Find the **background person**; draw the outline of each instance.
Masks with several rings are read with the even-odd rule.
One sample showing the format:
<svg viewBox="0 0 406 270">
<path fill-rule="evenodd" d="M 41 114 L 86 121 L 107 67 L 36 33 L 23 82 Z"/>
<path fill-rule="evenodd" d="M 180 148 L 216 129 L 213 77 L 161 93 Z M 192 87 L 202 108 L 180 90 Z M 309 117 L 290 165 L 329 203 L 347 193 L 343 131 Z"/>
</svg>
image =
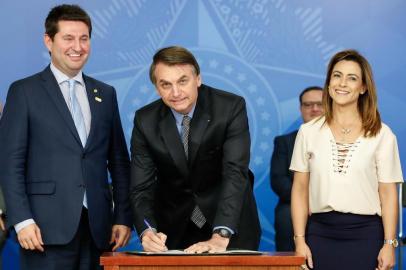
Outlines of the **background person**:
<svg viewBox="0 0 406 270">
<path fill-rule="evenodd" d="M 291 190 L 293 182 L 293 172 L 289 170 L 291 160 L 296 136 L 298 131 L 296 130 L 291 133 L 275 137 L 274 142 L 274 148 L 271 160 L 271 186 L 273 190 L 279 198 L 278 204 L 275 209 L 275 221 L 274 225 L 275 231 L 275 245 L 277 251 L 294 251 L 295 248 L 293 238 L 293 229 L 291 217 L 291 209 L 290 205 L 291 199 Z M 299 97 L 301 115 L 304 122 L 305 123 L 319 116 L 323 113 L 322 102 L 322 98 L 323 92 L 321 87 L 316 86 L 312 86 L 303 90 Z"/>
<path fill-rule="evenodd" d="M 294 171 L 294 181 L 292 189 L 292 215 L 295 237 L 296 251 L 306 257 L 309 266 L 319 270 L 352 269 L 356 270 L 391 269 L 395 262 L 396 230 L 398 211 L 396 183 L 403 181 L 396 137 L 387 125 L 381 122 L 377 106 L 376 89 L 369 62 L 355 50 L 345 50 L 334 55 L 329 64 L 324 89 L 323 103 L 325 114 L 321 117 L 302 125 L 297 135 L 290 169 Z"/>
</svg>

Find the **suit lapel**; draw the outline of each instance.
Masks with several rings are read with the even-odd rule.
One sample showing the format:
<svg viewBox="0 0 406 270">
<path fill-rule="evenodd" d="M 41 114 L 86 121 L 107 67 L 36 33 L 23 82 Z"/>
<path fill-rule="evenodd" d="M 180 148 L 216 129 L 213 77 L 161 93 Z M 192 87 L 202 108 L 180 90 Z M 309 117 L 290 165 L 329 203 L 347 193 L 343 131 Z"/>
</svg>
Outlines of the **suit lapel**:
<svg viewBox="0 0 406 270">
<path fill-rule="evenodd" d="M 91 116 L 91 124 L 89 133 L 85 147 L 87 149 L 91 143 L 94 136 L 95 129 L 95 125 L 98 119 L 99 113 L 99 105 L 95 98 L 97 95 L 97 97 L 101 94 L 101 90 L 96 88 L 96 87 L 93 80 L 89 79 L 89 77 L 83 74 L 83 78 L 85 83 L 85 86 L 89 104 Z M 102 99 L 99 98 L 100 102 Z"/>
<path fill-rule="evenodd" d="M 169 108 L 164 105 L 163 110 L 162 117 L 159 124 L 160 133 L 164 141 L 175 164 L 180 170 L 182 173 L 187 174 L 188 172 L 187 161 L 184 152 L 183 146 L 181 142 L 180 136 L 176 126 L 175 120 Z"/>
<path fill-rule="evenodd" d="M 54 76 L 51 71 L 49 65 L 41 74 L 41 78 L 43 79 L 44 87 L 51 98 L 66 124 L 74 137 L 81 146 L 82 144 L 72 117 L 68 107 L 63 96 L 59 86 Z"/>
<path fill-rule="evenodd" d="M 210 110 L 209 105 L 207 101 L 208 89 L 207 91 L 206 86 L 202 85 L 203 86 L 199 89 L 199 93 L 197 103 L 191 124 L 189 143 L 189 164 L 193 164 L 197 155 L 200 146 L 205 132 L 208 125 L 211 120 L 211 115 L 209 114 Z"/>
</svg>

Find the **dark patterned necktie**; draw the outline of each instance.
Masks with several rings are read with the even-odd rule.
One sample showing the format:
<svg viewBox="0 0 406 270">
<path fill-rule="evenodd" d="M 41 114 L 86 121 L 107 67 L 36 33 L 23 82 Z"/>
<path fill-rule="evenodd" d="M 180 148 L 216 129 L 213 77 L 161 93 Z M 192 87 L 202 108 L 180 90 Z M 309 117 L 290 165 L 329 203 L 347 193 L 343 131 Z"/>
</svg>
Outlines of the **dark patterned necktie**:
<svg viewBox="0 0 406 270">
<path fill-rule="evenodd" d="M 185 153 L 186 159 L 188 159 L 188 145 L 189 141 L 190 123 L 191 119 L 188 115 L 184 115 L 182 122 L 182 141 Z M 194 224 L 199 228 L 202 228 L 206 222 L 206 219 L 203 214 L 199 207 L 196 205 L 191 215 L 191 219 Z"/>
<path fill-rule="evenodd" d="M 191 119 L 188 115 L 184 115 L 183 117 L 182 124 L 182 141 L 186 158 L 187 160 L 188 158 L 188 145 L 189 139 L 190 123 Z"/>
</svg>

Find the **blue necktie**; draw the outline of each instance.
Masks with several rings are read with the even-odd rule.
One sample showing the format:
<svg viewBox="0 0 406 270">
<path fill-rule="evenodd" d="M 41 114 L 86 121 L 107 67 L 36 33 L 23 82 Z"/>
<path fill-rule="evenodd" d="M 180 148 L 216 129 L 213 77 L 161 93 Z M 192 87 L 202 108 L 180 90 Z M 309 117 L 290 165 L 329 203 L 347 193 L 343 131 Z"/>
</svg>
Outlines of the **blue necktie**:
<svg viewBox="0 0 406 270">
<path fill-rule="evenodd" d="M 86 143 L 87 137 L 84 119 L 83 116 L 80 105 L 76 97 L 75 91 L 75 87 L 76 81 L 72 79 L 70 79 L 69 81 L 68 79 L 69 85 L 69 95 L 71 106 L 71 113 L 78 133 L 83 147 L 85 147 Z"/>
<path fill-rule="evenodd" d="M 78 133 L 83 147 L 85 147 L 87 138 L 87 136 L 84 119 L 81 109 L 80 105 L 76 97 L 75 90 L 75 86 L 76 82 L 73 78 L 68 80 L 69 86 L 69 97 L 71 105 L 71 113 Z M 87 208 L 87 201 L 86 190 L 85 192 L 83 201 L 83 205 Z"/>
</svg>

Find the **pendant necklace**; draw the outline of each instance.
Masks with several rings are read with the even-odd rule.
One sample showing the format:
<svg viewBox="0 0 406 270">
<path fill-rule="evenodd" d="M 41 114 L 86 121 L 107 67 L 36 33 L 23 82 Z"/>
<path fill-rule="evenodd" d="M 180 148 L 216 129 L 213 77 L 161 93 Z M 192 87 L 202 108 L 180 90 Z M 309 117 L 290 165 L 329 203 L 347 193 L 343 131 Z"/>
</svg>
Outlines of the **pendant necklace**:
<svg viewBox="0 0 406 270">
<path fill-rule="evenodd" d="M 338 121 L 334 121 L 336 122 L 343 137 L 344 138 L 342 138 L 345 142 L 347 138 L 347 134 L 348 136 L 352 131 L 353 129 L 352 128 L 353 124 L 349 125 L 349 127 L 346 127 L 348 128 L 342 126 Z"/>
<path fill-rule="evenodd" d="M 350 134 L 352 131 L 352 126 L 355 124 L 353 123 L 347 126 L 350 126 L 348 127 L 347 128 L 342 125 L 336 120 L 335 121 L 340 129 L 341 134 L 346 135 Z"/>
<path fill-rule="evenodd" d="M 341 131 L 341 132 L 343 135 L 347 135 L 347 134 L 351 133 L 352 129 L 350 128 L 345 128 L 341 126 L 340 125 Z"/>
</svg>

